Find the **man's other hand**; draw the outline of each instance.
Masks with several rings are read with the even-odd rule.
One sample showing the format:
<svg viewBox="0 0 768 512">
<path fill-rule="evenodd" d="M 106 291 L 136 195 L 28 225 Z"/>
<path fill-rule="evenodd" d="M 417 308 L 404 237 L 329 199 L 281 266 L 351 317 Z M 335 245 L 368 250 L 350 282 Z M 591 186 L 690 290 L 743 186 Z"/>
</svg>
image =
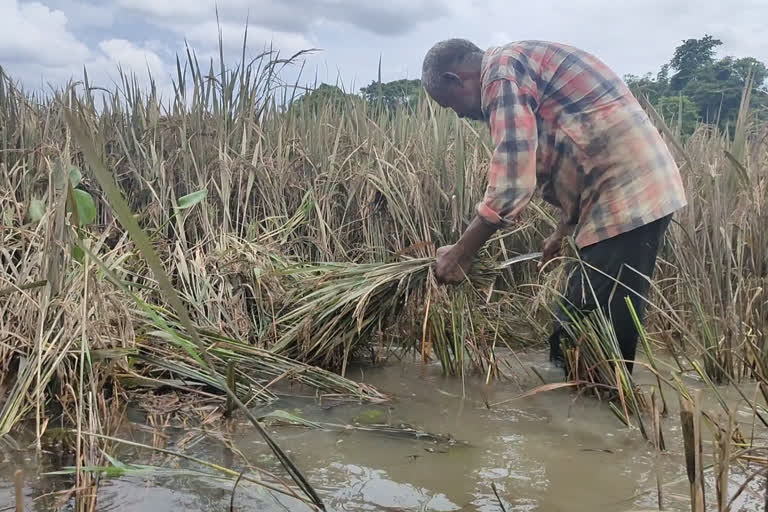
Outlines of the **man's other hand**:
<svg viewBox="0 0 768 512">
<path fill-rule="evenodd" d="M 549 237 L 544 240 L 542 247 L 542 258 L 539 267 L 541 268 L 551 260 L 561 255 L 562 251 L 562 246 L 563 236 L 559 232 L 555 232 Z"/>
<path fill-rule="evenodd" d="M 436 253 L 437 257 L 436 261 L 435 272 L 436 279 L 439 284 L 445 284 L 454 285 L 463 281 L 471 266 L 471 259 L 466 257 L 460 249 L 455 245 L 447 245 L 439 248 Z"/>
</svg>

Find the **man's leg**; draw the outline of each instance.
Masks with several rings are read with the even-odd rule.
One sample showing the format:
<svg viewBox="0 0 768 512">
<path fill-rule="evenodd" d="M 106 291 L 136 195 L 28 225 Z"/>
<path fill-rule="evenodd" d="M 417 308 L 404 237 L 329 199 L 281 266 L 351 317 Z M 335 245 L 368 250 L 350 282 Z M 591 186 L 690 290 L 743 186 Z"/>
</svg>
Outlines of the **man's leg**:
<svg viewBox="0 0 768 512">
<path fill-rule="evenodd" d="M 659 248 L 671 217 L 667 217 L 582 249 L 580 253 L 584 268 L 577 262 L 567 282 L 563 306 L 576 316 L 588 313 L 596 308 L 596 302 L 609 316 L 613 323 L 623 358 L 631 361 L 635 358 L 638 333 L 624 298 L 630 297 L 641 324 L 644 319 L 649 282 L 644 276 L 652 276 Z M 558 305 L 552 334 L 549 339 L 550 347 L 550 360 L 563 367 L 564 359 L 560 346 L 563 335 L 568 335 L 562 325 L 568 323 L 569 319 L 562 307 Z M 632 371 L 633 363 L 627 363 L 628 369 Z"/>
<path fill-rule="evenodd" d="M 561 344 L 564 337 L 569 336 L 564 326 L 570 324 L 571 320 L 570 315 L 577 316 L 580 312 L 591 309 L 591 302 L 585 303 L 581 288 L 582 280 L 582 270 L 577 262 L 570 262 L 568 268 L 566 283 L 562 295 L 556 301 L 554 307 L 554 317 L 552 332 L 549 338 L 549 361 L 561 368 L 566 368 L 566 363 Z"/>
<path fill-rule="evenodd" d="M 623 245 L 614 249 L 623 263 L 615 274 L 621 285 L 612 280 L 610 285 L 611 290 L 605 302 L 601 301 L 603 308 L 608 301 L 610 317 L 623 358 L 627 361 L 627 369 L 632 373 L 639 333 L 626 302 L 626 297 L 630 298 L 640 325 L 644 324 L 650 285 L 649 278 L 653 277 L 659 252 L 672 216 L 668 216 L 628 233 Z"/>
</svg>

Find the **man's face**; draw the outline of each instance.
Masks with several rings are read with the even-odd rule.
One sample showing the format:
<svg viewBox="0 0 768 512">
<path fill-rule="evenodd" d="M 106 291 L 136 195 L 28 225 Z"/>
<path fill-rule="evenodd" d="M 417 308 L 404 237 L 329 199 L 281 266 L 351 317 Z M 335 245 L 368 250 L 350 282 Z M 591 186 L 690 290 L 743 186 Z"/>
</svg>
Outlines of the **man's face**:
<svg viewBox="0 0 768 512">
<path fill-rule="evenodd" d="M 436 102 L 441 106 L 445 108 L 450 108 L 456 112 L 459 117 L 477 120 L 484 120 L 485 117 L 482 110 L 481 101 L 481 89 L 479 80 L 471 79 L 464 79 L 459 82 L 454 82 L 450 83 L 439 92 L 431 95 Z"/>
</svg>

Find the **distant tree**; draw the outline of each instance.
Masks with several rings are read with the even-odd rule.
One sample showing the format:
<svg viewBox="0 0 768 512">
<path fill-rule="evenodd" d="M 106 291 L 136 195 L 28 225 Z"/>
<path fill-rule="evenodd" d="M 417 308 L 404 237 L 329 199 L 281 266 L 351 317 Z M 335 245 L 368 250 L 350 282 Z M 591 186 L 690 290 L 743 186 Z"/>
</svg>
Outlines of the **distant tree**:
<svg viewBox="0 0 768 512">
<path fill-rule="evenodd" d="M 753 75 L 752 87 L 753 91 L 752 107 L 758 107 L 765 104 L 766 95 L 761 86 L 765 80 L 766 68 L 764 64 L 752 58 L 736 59 L 726 57 L 700 70 L 695 80 L 691 80 L 683 89 L 683 94 L 687 95 L 698 105 L 700 115 L 709 122 L 714 122 L 719 119 L 723 123 L 733 124 L 737 115 L 749 70 L 752 69 Z"/>
<path fill-rule="evenodd" d="M 399 107 L 414 107 L 418 104 L 422 90 L 421 80 L 417 79 L 401 79 L 393 81 L 382 83 L 380 87 L 378 81 L 372 81 L 370 85 L 363 87 L 360 91 L 365 99 L 372 104 L 378 103 L 380 95 L 383 106 L 389 110 L 393 110 Z"/>
<path fill-rule="evenodd" d="M 745 57 L 734 60 L 732 67 L 739 80 L 743 83 L 746 83 L 746 79 L 749 72 L 751 69 L 753 82 L 757 88 L 765 90 L 766 84 L 766 80 L 768 77 L 768 69 L 765 64 L 752 57 Z"/>
<path fill-rule="evenodd" d="M 700 119 L 697 104 L 687 96 L 679 95 L 681 96 L 663 96 L 658 99 L 657 103 L 657 109 L 669 126 L 680 126 L 681 133 L 686 134 L 692 133 Z"/>
<path fill-rule="evenodd" d="M 314 114 L 327 109 L 338 110 L 343 109 L 350 100 L 360 99 L 355 95 L 346 93 L 338 86 L 322 83 L 316 88 L 306 92 L 292 103 L 291 108 L 310 109 Z"/>
<path fill-rule="evenodd" d="M 714 50 L 723 43 L 709 35 L 699 39 L 687 39 L 675 49 L 672 58 L 668 64 L 663 65 L 655 77 L 649 73 L 641 77 L 632 75 L 625 76 L 625 80 L 634 94 L 646 96 L 652 104 L 663 111 L 667 119 L 679 119 L 679 102 L 683 101 L 683 113 L 682 126 L 684 134 L 690 133 L 695 127 L 694 112 L 698 119 L 710 123 L 718 123 L 721 128 L 733 125 L 737 116 L 748 73 L 752 72 L 752 109 L 768 109 L 768 91 L 765 86 L 768 70 L 765 64 L 752 57 L 735 58 L 727 55 L 717 61 Z"/>
<path fill-rule="evenodd" d="M 669 64 L 665 64 L 663 65 L 662 65 L 660 70 L 656 78 L 657 81 L 663 83 L 668 84 L 669 78 L 669 72 L 670 66 Z"/>
<path fill-rule="evenodd" d="M 647 97 L 650 102 L 654 104 L 668 92 L 669 84 L 666 76 L 660 74 L 654 79 L 651 73 L 648 73 L 642 77 L 634 75 L 625 75 L 624 80 L 635 95 L 641 95 Z"/>
<path fill-rule="evenodd" d="M 716 47 L 722 45 L 722 41 L 706 34 L 702 39 L 688 39 L 675 49 L 673 56 L 670 62 L 670 67 L 678 71 L 671 77 L 670 84 L 673 90 L 680 90 L 704 68 L 710 65 L 714 62 Z"/>
</svg>

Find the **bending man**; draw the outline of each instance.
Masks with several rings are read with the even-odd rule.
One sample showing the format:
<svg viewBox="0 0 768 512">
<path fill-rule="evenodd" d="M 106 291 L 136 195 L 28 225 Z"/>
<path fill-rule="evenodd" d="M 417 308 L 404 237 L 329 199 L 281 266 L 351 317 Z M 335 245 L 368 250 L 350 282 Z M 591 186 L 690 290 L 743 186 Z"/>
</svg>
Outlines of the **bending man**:
<svg viewBox="0 0 768 512">
<path fill-rule="evenodd" d="M 439 248 L 435 272 L 440 283 L 455 284 L 463 280 L 476 253 L 496 231 L 512 225 L 538 189 L 544 200 L 560 209 L 560 222 L 552 235 L 543 242 L 543 263 L 560 254 L 563 237 L 572 236 L 586 267 L 593 266 L 601 272 L 575 267 L 566 284 L 565 301 L 571 311 L 584 313 L 601 306 L 612 321 L 624 359 L 634 360 L 638 335 L 624 299 L 629 295 L 642 323 L 646 303 L 613 279 L 645 298 L 650 287 L 647 279 L 636 272 L 652 277 L 658 251 L 672 214 L 687 204 L 678 167 L 660 135 L 624 82 L 596 57 L 578 49 L 561 44 L 538 41 L 520 41 L 484 51 L 469 41 L 453 38 L 434 45 L 424 58 L 422 80 L 427 93 L 441 106 L 453 109 L 459 116 L 488 122 L 494 146 L 486 192 L 469 227 L 455 244 Z M 560 366 L 565 365 L 560 343 L 566 314 L 559 306 L 550 341 L 550 360 Z"/>
</svg>

